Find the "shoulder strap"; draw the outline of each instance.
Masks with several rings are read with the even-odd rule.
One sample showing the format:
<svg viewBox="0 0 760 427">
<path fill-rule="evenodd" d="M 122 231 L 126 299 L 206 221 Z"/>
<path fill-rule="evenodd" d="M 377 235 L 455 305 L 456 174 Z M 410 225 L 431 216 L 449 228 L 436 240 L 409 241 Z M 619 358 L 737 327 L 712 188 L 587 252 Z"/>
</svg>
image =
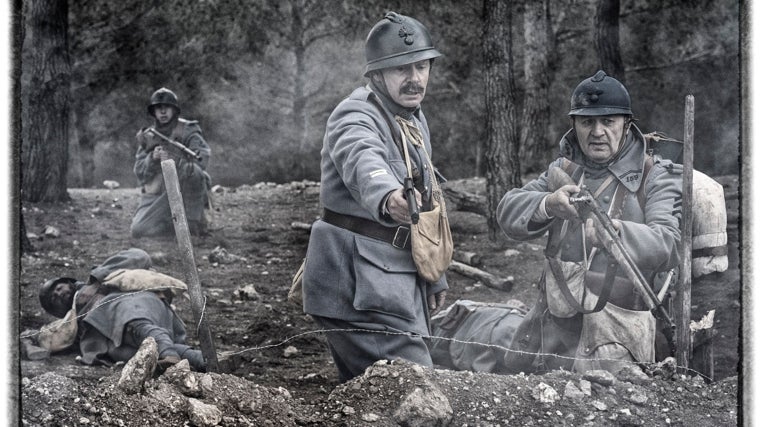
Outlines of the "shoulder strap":
<svg viewBox="0 0 760 427">
<path fill-rule="evenodd" d="M 644 163 L 642 175 L 642 180 L 639 188 L 636 193 L 637 200 L 643 213 L 646 205 L 646 186 L 648 177 L 650 172 L 653 167 L 654 163 L 653 157 L 651 155 L 647 155 Z"/>
<path fill-rule="evenodd" d="M 168 137 L 171 139 L 176 140 L 184 145 L 183 137 L 184 135 L 187 122 L 182 119 L 178 119 L 177 124 L 172 131 L 171 135 Z"/>
<path fill-rule="evenodd" d="M 577 177 L 574 176 L 579 169 L 580 169 L 580 165 L 576 164 L 565 157 L 562 157 L 560 166 L 562 170 L 570 176 L 573 180 L 577 182 Z"/>
</svg>

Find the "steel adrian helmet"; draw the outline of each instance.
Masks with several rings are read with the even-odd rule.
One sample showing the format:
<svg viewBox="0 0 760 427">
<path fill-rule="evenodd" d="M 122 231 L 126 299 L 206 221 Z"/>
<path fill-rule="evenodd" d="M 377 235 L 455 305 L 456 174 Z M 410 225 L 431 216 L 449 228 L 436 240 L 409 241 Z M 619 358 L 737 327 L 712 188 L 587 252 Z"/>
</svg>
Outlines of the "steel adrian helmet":
<svg viewBox="0 0 760 427">
<path fill-rule="evenodd" d="M 177 110 L 177 114 L 179 114 L 180 110 L 178 99 L 175 93 L 168 89 L 162 87 L 154 92 L 151 96 L 150 101 L 148 108 L 148 114 L 153 116 L 153 111 L 155 106 L 160 104 L 164 104 L 173 106 Z"/>
<path fill-rule="evenodd" d="M 570 110 L 568 115 L 573 116 L 577 115 L 586 116 L 617 115 L 632 115 L 630 95 L 624 85 L 616 79 L 607 75 L 604 71 L 599 70 L 595 75 L 582 81 L 576 88 L 572 94 Z"/>
<path fill-rule="evenodd" d="M 53 296 L 56 286 L 60 283 L 69 283 L 76 286 L 77 281 L 76 279 L 67 277 L 58 277 L 60 278 L 51 279 L 45 282 L 41 287 L 39 293 L 39 297 L 40 303 L 44 310 L 53 315 L 59 318 L 63 318 L 70 307 L 66 308 L 59 307 L 55 304 Z"/>
<path fill-rule="evenodd" d="M 373 71 L 386 68 L 409 64 L 427 59 L 432 59 L 442 55 L 434 47 L 429 33 L 425 26 L 413 18 L 388 11 L 383 19 L 376 24 L 370 31 L 366 39 L 365 48 L 366 65 L 364 74 L 365 78 Z"/>
</svg>

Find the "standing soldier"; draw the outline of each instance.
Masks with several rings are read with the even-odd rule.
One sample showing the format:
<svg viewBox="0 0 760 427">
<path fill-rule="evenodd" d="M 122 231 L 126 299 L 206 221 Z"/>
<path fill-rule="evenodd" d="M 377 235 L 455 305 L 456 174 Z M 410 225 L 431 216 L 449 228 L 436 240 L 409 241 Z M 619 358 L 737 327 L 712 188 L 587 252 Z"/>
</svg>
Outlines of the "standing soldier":
<svg viewBox="0 0 760 427">
<path fill-rule="evenodd" d="M 591 220 L 581 221 L 570 198 L 585 186 L 611 218 L 623 246 L 651 286 L 656 287 L 655 275 L 678 266 L 679 225 L 681 208 L 682 167 L 667 160 L 649 156 L 645 139 L 634 120 L 628 91 L 619 81 L 600 71 L 579 84 L 572 95 L 569 114 L 573 125 L 560 142 L 560 156 L 548 168 L 560 168 L 572 176 L 572 183 L 552 183 L 553 173 L 546 172 L 523 187 L 509 191 L 500 202 L 497 211 L 499 224 L 507 236 L 521 241 L 542 237 L 548 230 L 547 260 L 540 298 L 533 312 L 540 317 L 540 331 L 515 337 L 511 348 L 522 351 L 531 342 L 541 344 L 539 352 L 557 354 L 566 358 L 544 360 L 547 368 L 557 368 L 552 363 L 581 372 L 591 369 L 605 369 L 614 373 L 627 364 L 653 362 L 655 358 L 656 320 L 638 290 L 605 250 Z M 561 289 L 564 285 L 580 303 L 583 311 L 577 310 Z M 600 309 L 596 303 L 606 297 L 608 302 Z M 530 312 L 525 321 L 534 321 Z"/>
<path fill-rule="evenodd" d="M 411 17 L 390 12 L 370 30 L 365 44 L 367 85 L 356 89 L 334 109 L 328 120 L 321 153 L 321 203 L 324 208 L 323 218 L 313 225 L 303 277 L 303 308 L 322 328 L 336 330 L 327 334 L 328 345 L 343 382 L 359 375 L 376 360 L 401 358 L 427 366 L 432 365 L 428 348 L 420 336 L 429 334 L 429 313 L 442 308 L 448 286 L 445 276 L 430 284 L 418 275 L 411 253 L 409 236 L 411 219 L 402 184 L 407 172 L 401 141 L 401 132 L 409 140 L 421 140 L 425 147 L 409 144 L 409 156 L 413 170 L 414 190 L 421 211 L 431 210 L 431 169 L 427 167 L 426 152 L 431 153 L 430 132 L 420 105 L 425 95 L 433 59 L 441 55 L 434 47 L 426 27 Z"/>
<path fill-rule="evenodd" d="M 149 115 L 155 120 L 154 127 L 142 128 L 136 135 L 138 146 L 134 171 L 142 188 L 141 200 L 131 225 L 131 233 L 134 238 L 154 236 L 163 236 L 173 234 L 172 216 L 167 193 L 163 181 L 161 162 L 170 158 L 175 160 L 186 215 L 191 235 L 202 235 L 206 233 L 207 225 L 204 209 L 208 204 L 208 191 L 210 187 L 210 177 L 206 171 L 210 156 L 210 149 L 203 137 L 201 129 L 197 121 L 179 118 L 180 109 L 177 97 L 170 89 L 162 88 L 153 93 L 147 108 Z M 179 142 L 176 146 L 166 142 L 166 138 Z"/>
</svg>

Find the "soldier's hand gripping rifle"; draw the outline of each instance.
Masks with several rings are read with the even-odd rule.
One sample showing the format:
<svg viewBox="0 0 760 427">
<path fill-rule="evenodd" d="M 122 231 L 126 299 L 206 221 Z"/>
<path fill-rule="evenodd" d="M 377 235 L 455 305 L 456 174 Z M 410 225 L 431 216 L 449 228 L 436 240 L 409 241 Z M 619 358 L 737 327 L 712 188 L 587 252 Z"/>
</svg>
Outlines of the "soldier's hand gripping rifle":
<svg viewBox="0 0 760 427">
<path fill-rule="evenodd" d="M 602 244 L 607 251 L 623 269 L 627 276 L 632 282 L 637 292 L 642 295 L 647 306 L 655 316 L 664 322 L 663 332 L 670 346 L 671 354 L 675 354 L 675 344 L 674 340 L 675 326 L 665 307 L 649 285 L 646 279 L 632 259 L 630 254 L 624 247 L 616 229 L 608 215 L 599 205 L 597 201 L 587 189 L 583 188 L 579 193 L 569 198 L 570 203 L 574 205 L 579 214 L 580 218 L 585 220 L 591 217 Z M 562 169 L 554 167 L 549 171 L 550 181 L 565 183 L 575 183 Z"/>
<path fill-rule="evenodd" d="M 181 143 L 177 141 L 171 139 L 160 132 L 151 127 L 150 127 L 145 130 L 154 135 L 168 144 L 176 148 L 189 157 L 197 161 L 202 161 L 200 154 L 190 149 Z"/>
</svg>

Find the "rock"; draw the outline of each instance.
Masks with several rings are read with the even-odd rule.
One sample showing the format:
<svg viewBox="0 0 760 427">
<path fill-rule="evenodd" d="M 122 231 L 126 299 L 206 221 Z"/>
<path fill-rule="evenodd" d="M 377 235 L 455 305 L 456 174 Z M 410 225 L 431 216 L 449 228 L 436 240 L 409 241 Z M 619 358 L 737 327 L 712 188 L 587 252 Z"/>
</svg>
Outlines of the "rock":
<svg viewBox="0 0 760 427">
<path fill-rule="evenodd" d="M 298 353 L 299 352 L 297 348 L 293 346 L 288 346 L 283 352 L 283 357 L 288 358 Z"/>
<path fill-rule="evenodd" d="M 583 391 L 580 390 L 572 381 L 568 381 L 565 386 L 564 397 L 575 400 L 583 400 L 586 396 Z"/>
<path fill-rule="evenodd" d="M 587 396 L 591 396 L 592 390 L 591 383 L 587 380 L 583 380 L 583 379 L 579 381 L 579 387 L 583 394 Z"/>
<path fill-rule="evenodd" d="M 127 362 L 122 370 L 118 385 L 126 394 L 135 394 L 141 392 L 144 388 L 145 382 L 152 377 L 157 365 L 158 351 L 156 342 L 153 337 L 148 337 L 142 343 L 136 354 Z"/>
<path fill-rule="evenodd" d="M 252 300 L 257 301 L 262 299 L 260 295 L 255 288 L 253 284 L 249 284 L 244 287 L 240 288 L 236 291 L 237 295 L 240 300 Z"/>
<path fill-rule="evenodd" d="M 546 403 L 551 404 L 555 403 L 560 397 L 557 391 L 552 387 L 545 383 L 541 382 L 533 389 L 532 394 L 533 398 L 537 400 L 542 403 Z"/>
<path fill-rule="evenodd" d="M 589 370 L 583 374 L 583 379 L 587 380 L 594 383 L 607 387 L 611 386 L 616 380 L 615 376 L 609 372 L 605 370 Z"/>
<path fill-rule="evenodd" d="M 504 256 L 506 257 L 509 257 L 516 256 L 520 254 L 520 251 L 513 249 L 508 249 L 504 252 Z"/>
<path fill-rule="evenodd" d="M 371 413 L 364 413 L 366 414 L 362 414 L 361 419 L 366 422 L 370 422 L 370 423 L 378 421 L 380 418 L 377 414 Z"/>
<path fill-rule="evenodd" d="M 188 359 L 182 359 L 181 361 L 167 369 L 163 376 L 179 390 L 183 395 L 191 397 L 201 397 L 203 394 L 203 390 L 199 375 L 191 371 L 190 365 Z"/>
<path fill-rule="evenodd" d="M 653 379 L 647 375 L 636 365 L 625 365 L 616 375 L 618 380 L 622 381 L 626 381 L 634 384 L 643 385 L 650 383 Z"/>
<path fill-rule="evenodd" d="M 226 249 L 225 249 L 220 246 L 216 246 L 208 256 L 208 260 L 212 263 L 227 264 L 232 264 L 238 262 L 244 262 L 247 260 L 245 258 L 240 256 L 228 253 Z"/>
<path fill-rule="evenodd" d="M 105 180 L 102 185 L 110 190 L 112 190 L 120 187 L 120 183 L 114 180 Z"/>
<path fill-rule="evenodd" d="M 56 227 L 49 225 L 45 227 L 43 234 L 47 237 L 56 238 L 60 236 L 60 230 Z"/>
<path fill-rule="evenodd" d="M 196 426 L 214 426 L 220 423 L 222 419 L 222 412 L 214 405 L 207 404 L 199 400 L 192 398 L 188 398 L 188 407 L 187 411 L 190 421 Z"/>
<path fill-rule="evenodd" d="M 591 402 L 591 404 L 592 406 L 599 411 L 607 411 L 608 407 L 607 406 L 604 402 L 597 400 L 595 400 Z"/>
<path fill-rule="evenodd" d="M 644 406 L 648 402 L 648 398 L 645 389 L 639 386 L 635 386 L 627 389 L 623 395 L 623 399 L 639 406 Z"/>
<path fill-rule="evenodd" d="M 447 426 L 453 417 L 453 410 L 446 396 L 435 386 L 431 383 L 427 383 L 424 389 L 421 387 L 415 387 L 403 400 L 398 408 L 393 414 L 393 420 L 403 427 Z"/>
<path fill-rule="evenodd" d="M 677 364 L 675 358 L 671 357 L 667 357 L 662 361 L 657 363 L 652 370 L 652 375 L 667 380 L 671 379 L 676 373 L 676 368 Z"/>
</svg>

